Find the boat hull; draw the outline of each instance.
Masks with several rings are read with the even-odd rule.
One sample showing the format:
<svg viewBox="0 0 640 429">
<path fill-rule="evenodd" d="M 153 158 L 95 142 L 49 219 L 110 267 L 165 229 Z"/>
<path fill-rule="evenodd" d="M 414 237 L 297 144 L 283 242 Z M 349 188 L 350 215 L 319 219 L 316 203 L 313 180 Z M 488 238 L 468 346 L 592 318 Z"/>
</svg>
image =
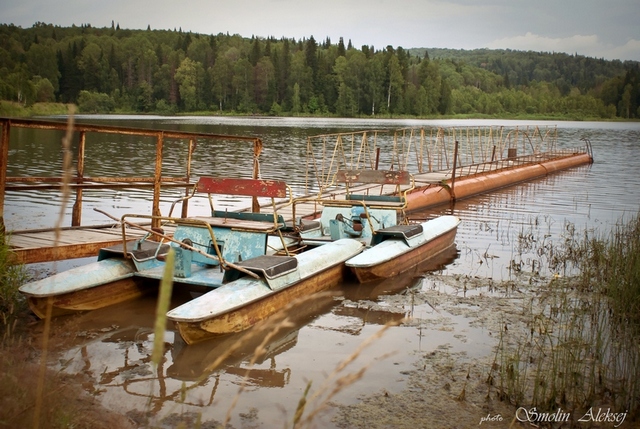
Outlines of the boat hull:
<svg viewBox="0 0 640 429">
<path fill-rule="evenodd" d="M 412 244 L 400 238 L 391 238 L 373 246 L 354 258 L 350 259 L 346 263 L 361 284 L 393 277 L 409 269 L 434 257 L 454 245 L 455 238 L 460 220 L 454 216 L 443 216 L 437 219 L 422 224 L 423 230 L 422 237 L 416 237 L 416 243 Z"/>
<path fill-rule="evenodd" d="M 294 300 L 315 293 L 335 287 L 349 272 L 343 263 L 310 278 L 301 281 L 297 284 L 256 301 L 234 311 L 220 315 L 211 319 L 198 322 L 175 321 L 175 325 L 184 341 L 188 344 L 193 344 L 222 335 L 244 331 L 259 322 L 273 315 Z"/>
<path fill-rule="evenodd" d="M 295 299 L 308 296 L 335 286 L 349 274 L 344 262 L 362 251 L 363 244 L 355 240 L 343 239 L 313 249 L 296 256 L 298 263 L 297 269 L 282 275 L 290 280 L 285 283 L 268 282 L 265 278 L 256 279 L 248 277 L 243 277 L 222 286 L 167 313 L 167 317 L 172 320 L 184 341 L 188 344 L 192 344 L 223 335 L 243 331 L 283 309 Z"/>
<path fill-rule="evenodd" d="M 147 284 L 134 276 L 136 271 L 133 262 L 120 258 L 110 258 L 74 268 L 43 279 L 24 284 L 18 289 L 26 298 L 31 309 L 38 317 L 43 318 L 49 313 L 53 316 L 61 315 L 77 311 L 93 310 L 115 304 L 141 296 L 150 288 Z"/>
<path fill-rule="evenodd" d="M 153 289 L 153 285 L 146 281 L 136 278 L 130 277 L 87 289 L 69 292 L 64 294 L 47 296 L 28 296 L 27 301 L 30 308 L 38 317 L 44 319 L 47 315 L 47 307 L 51 305 L 50 314 L 51 318 L 80 311 L 85 311 L 94 310 L 141 297 Z"/>
<path fill-rule="evenodd" d="M 409 269 L 418 264 L 436 256 L 454 245 L 456 230 L 452 230 L 421 246 L 411 251 L 397 257 L 393 260 L 369 267 L 351 267 L 351 270 L 360 283 L 366 283 L 377 280 L 393 277 L 404 271 Z"/>
</svg>

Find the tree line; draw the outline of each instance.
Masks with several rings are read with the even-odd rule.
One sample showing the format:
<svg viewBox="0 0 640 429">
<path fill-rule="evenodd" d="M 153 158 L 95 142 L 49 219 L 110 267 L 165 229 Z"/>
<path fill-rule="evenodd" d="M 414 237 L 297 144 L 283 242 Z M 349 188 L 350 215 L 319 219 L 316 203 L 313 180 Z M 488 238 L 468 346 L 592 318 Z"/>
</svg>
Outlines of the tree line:
<svg viewBox="0 0 640 429">
<path fill-rule="evenodd" d="M 62 27 L 39 22 L 27 29 L 12 25 L 0 24 L 0 98 L 26 105 L 41 102 L 76 103 L 81 112 L 153 112 L 163 114 L 194 112 L 283 115 L 320 115 L 345 117 L 384 116 L 435 117 L 441 115 L 513 115 L 570 116 L 578 118 L 640 118 L 640 63 L 632 61 L 611 61 L 567 54 L 496 50 L 406 49 L 390 46 L 380 49 L 365 45 L 358 49 L 341 39 L 335 44 L 328 38 L 319 42 L 312 36 L 302 39 L 246 37 L 226 34 L 206 35 L 176 30 L 126 30 L 114 24 L 109 28 L 95 28 L 89 25 Z"/>
</svg>

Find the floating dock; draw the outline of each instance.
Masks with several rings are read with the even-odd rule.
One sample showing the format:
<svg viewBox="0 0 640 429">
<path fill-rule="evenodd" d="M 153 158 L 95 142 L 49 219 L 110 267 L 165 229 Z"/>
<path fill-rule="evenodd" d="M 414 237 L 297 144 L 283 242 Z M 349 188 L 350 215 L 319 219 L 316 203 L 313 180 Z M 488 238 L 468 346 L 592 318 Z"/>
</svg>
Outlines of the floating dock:
<svg viewBox="0 0 640 429">
<path fill-rule="evenodd" d="M 258 160 L 263 145 L 260 138 L 102 126 L 92 126 L 40 121 L 0 118 L 2 141 L 0 153 L 0 228 L 4 229 L 4 204 L 5 192 L 37 189 L 59 191 L 64 188 L 71 192 L 74 206 L 71 225 L 53 229 L 10 231 L 5 236 L 19 263 L 32 263 L 95 256 L 100 248 L 113 245 L 123 241 L 121 225 L 82 225 L 82 190 L 89 189 L 149 188 L 153 190 L 152 215 L 160 215 L 159 202 L 162 189 L 180 187 L 188 192 L 195 183 L 191 176 L 191 161 L 198 143 L 214 140 L 238 140 L 252 143 L 254 159 Z M 414 176 L 416 188 L 408 194 L 408 212 L 453 203 L 457 200 L 548 175 L 556 172 L 593 162 L 592 152 L 588 140 L 577 147 L 558 147 L 556 128 L 526 127 L 430 127 L 393 130 L 372 130 L 307 137 L 306 173 L 300 197 L 322 194 L 324 198 L 344 199 L 343 191 L 334 185 L 334 177 L 339 169 L 374 169 L 407 170 Z M 76 169 L 70 177 L 7 177 L 6 171 L 9 149 L 10 130 L 14 127 L 69 131 L 69 135 L 79 136 L 78 152 L 75 158 Z M 84 174 L 84 157 L 85 137 L 86 133 L 108 133 L 133 135 L 156 140 L 155 173 L 153 177 L 89 177 Z M 165 137 L 184 141 L 187 163 L 184 176 L 178 178 L 162 176 L 162 154 Z M 278 209 L 288 222 L 298 217 L 313 218 L 322 208 L 310 200 L 303 204 L 296 204 L 295 214 L 290 206 Z M 390 195 L 397 191 L 395 186 L 369 185 L 360 187 L 359 193 Z M 243 211 L 269 211 L 268 207 L 261 208 L 257 200 L 248 201 Z M 129 227 L 125 232 L 127 240 L 137 239 L 145 233 Z M 187 217 L 189 207 L 185 204 L 177 216 Z M 259 178 L 259 165 L 257 161 L 254 165 L 253 178 Z M 160 227 L 159 223 L 152 220 L 150 227 Z"/>
</svg>

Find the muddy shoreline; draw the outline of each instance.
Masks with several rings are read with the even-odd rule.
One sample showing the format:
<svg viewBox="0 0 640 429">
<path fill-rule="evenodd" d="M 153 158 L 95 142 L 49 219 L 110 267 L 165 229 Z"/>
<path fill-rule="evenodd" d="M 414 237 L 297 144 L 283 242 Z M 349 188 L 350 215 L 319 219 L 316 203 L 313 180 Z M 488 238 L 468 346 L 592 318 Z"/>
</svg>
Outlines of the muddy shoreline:
<svg viewBox="0 0 640 429">
<path fill-rule="evenodd" d="M 360 365 L 361 369 L 378 358 L 387 362 L 383 369 L 366 368 L 362 379 L 356 379 L 337 396 L 308 403 L 306 413 L 322 408 L 318 415 L 300 427 L 373 428 L 410 428 L 533 427 L 516 411 L 527 404 L 513 404 L 498 384 L 501 361 L 499 344 L 513 345 L 526 336 L 533 320 L 554 292 L 552 278 L 525 275 L 508 281 L 496 282 L 491 279 L 438 272 L 427 272 L 412 278 L 408 286 L 400 289 L 384 288 L 367 299 L 357 294 L 335 297 L 314 310 L 324 314 L 302 322 L 306 329 L 337 330 L 352 336 L 361 326 L 354 322 L 331 328 L 323 318 L 359 315 L 365 323 L 375 326 L 374 333 L 387 323 L 402 324 L 384 333 L 413 339 L 406 349 L 385 350 L 385 337 L 374 340 L 373 351 Z M 215 428 L 223 425 L 226 405 L 218 399 L 195 407 L 181 407 L 181 401 L 190 402 L 188 393 L 181 399 L 175 392 L 171 407 L 157 408 L 151 400 L 128 403 L 129 396 L 108 394 L 113 387 L 153 378 L 153 368 L 149 366 L 144 350 L 147 346 L 149 331 L 140 327 L 122 330 L 115 314 L 105 311 L 100 314 L 79 316 L 55 323 L 52 341 L 56 346 L 50 353 L 50 369 L 68 374 L 69 380 L 84 391 L 84 404 L 97 414 L 104 413 L 118 427 L 176 428 L 189 427 Z M 278 365 L 272 360 L 301 341 L 295 329 L 271 356 L 243 369 L 234 361 L 218 371 L 237 374 L 234 391 L 241 398 L 257 388 L 266 388 L 265 373 L 274 381 L 277 374 L 287 374 L 287 367 Z M 167 361 L 165 373 L 193 371 L 193 378 L 181 375 L 188 389 L 203 382 L 201 366 L 226 345 L 201 353 L 192 348 L 192 361 L 179 360 L 177 343 L 169 341 L 167 345 L 174 361 Z M 237 405 L 226 427 L 257 428 L 270 426 L 269 415 L 249 398 L 246 405 Z M 87 347 L 73 348 L 78 341 L 112 344 L 106 351 L 124 350 L 129 360 L 127 365 L 114 368 L 112 363 L 97 367 L 96 352 Z M 292 423 L 296 404 L 302 396 L 299 391 L 289 398 L 276 390 L 274 400 L 283 404 L 283 408 L 274 419 L 286 426 Z M 572 413 L 573 427 L 588 428 L 615 427 L 609 423 L 576 423 L 578 410 Z M 248 342 L 238 360 L 245 363 L 256 345 Z M 214 370 L 205 376 L 204 383 L 220 379 Z M 119 313 L 136 312 L 140 305 L 119 308 Z M 249 376 L 249 388 L 245 391 L 236 387 Z M 637 423 L 628 421 L 618 427 L 628 428 L 639 427 Z M 161 388 L 168 389 L 170 380 L 159 378 Z M 33 322 L 34 333 L 41 332 L 42 322 Z M 537 427 L 572 427 L 560 424 L 541 424 Z M 31 342 L 36 348 L 41 338 L 36 334 Z M 284 387 L 294 382 L 286 381 L 272 387 Z M 111 314 L 114 323 L 105 325 L 108 320 L 105 314 Z M 304 373 L 297 372 L 286 377 L 304 377 Z M 140 350 L 140 356 L 133 356 L 132 349 Z M 315 383 L 309 397 L 319 389 Z M 213 414 L 206 414 L 213 407 L 219 410 Z M 386 382 L 375 381 L 382 374 Z"/>
<path fill-rule="evenodd" d="M 490 338 L 491 353 L 470 354 L 465 351 L 457 351 L 449 344 L 442 344 L 432 351 L 414 351 L 414 368 L 404 373 L 407 378 L 406 386 L 401 392 L 391 393 L 383 389 L 370 395 L 359 397 L 357 404 L 345 406 L 335 404 L 338 410 L 332 422 L 339 428 L 463 428 L 482 427 L 499 428 L 540 427 L 549 428 L 572 427 L 583 428 L 640 427 L 640 421 L 633 421 L 627 410 L 616 412 L 613 404 L 604 398 L 588 409 L 559 405 L 542 419 L 537 416 L 542 412 L 525 401 L 516 404 L 506 393 L 499 381 L 505 350 L 510 350 L 527 337 L 538 314 L 544 310 L 548 302 L 565 291 L 555 288 L 554 278 L 527 276 L 497 283 L 490 279 L 455 275 L 444 275 L 425 274 L 418 286 L 404 294 L 385 297 L 385 302 L 400 309 L 410 306 L 412 318 L 405 323 L 417 327 L 428 327 L 433 330 L 454 330 L 463 342 L 472 341 L 474 334 L 458 323 L 461 317 L 468 322 L 468 327 L 483 329 Z M 419 309 L 426 306 L 433 310 L 429 317 L 420 316 Z"/>
</svg>

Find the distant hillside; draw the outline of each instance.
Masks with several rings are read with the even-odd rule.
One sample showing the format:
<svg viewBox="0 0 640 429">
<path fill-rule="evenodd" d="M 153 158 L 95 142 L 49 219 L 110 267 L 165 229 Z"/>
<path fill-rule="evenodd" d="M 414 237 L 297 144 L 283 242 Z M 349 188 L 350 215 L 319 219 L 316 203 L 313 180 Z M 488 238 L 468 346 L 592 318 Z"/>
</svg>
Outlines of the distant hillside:
<svg viewBox="0 0 640 429">
<path fill-rule="evenodd" d="M 604 79 L 609 79 L 624 75 L 631 68 L 637 68 L 640 63 L 633 61 L 626 61 L 597 59 L 578 55 L 571 55 L 563 53 L 551 53 L 502 49 L 482 49 L 468 50 L 433 48 L 415 48 L 408 51 L 414 56 L 425 57 L 425 51 L 430 59 L 447 60 L 466 63 L 473 66 L 482 68 L 502 76 L 508 76 L 511 83 L 517 85 L 526 85 L 532 81 L 558 82 L 562 85 L 563 93 L 568 93 L 571 86 L 578 86 L 581 90 L 585 91 L 593 88 Z"/>
<path fill-rule="evenodd" d="M 76 103 L 81 112 L 151 112 L 163 114 L 190 112 L 227 114 L 305 115 L 355 117 L 381 116 L 430 117 L 448 116 L 537 117 L 587 119 L 638 118 L 640 105 L 639 64 L 634 62 L 607 61 L 574 55 L 503 50 L 406 49 L 389 47 L 379 51 L 367 46 L 358 48 L 328 39 L 318 41 L 312 36 L 301 40 L 251 37 L 225 34 L 210 35 L 164 30 L 125 30 L 114 24 L 109 28 L 94 28 L 89 25 L 64 27 L 37 22 L 31 29 L 0 24 L 0 99 L 26 106 L 39 102 Z"/>
</svg>

